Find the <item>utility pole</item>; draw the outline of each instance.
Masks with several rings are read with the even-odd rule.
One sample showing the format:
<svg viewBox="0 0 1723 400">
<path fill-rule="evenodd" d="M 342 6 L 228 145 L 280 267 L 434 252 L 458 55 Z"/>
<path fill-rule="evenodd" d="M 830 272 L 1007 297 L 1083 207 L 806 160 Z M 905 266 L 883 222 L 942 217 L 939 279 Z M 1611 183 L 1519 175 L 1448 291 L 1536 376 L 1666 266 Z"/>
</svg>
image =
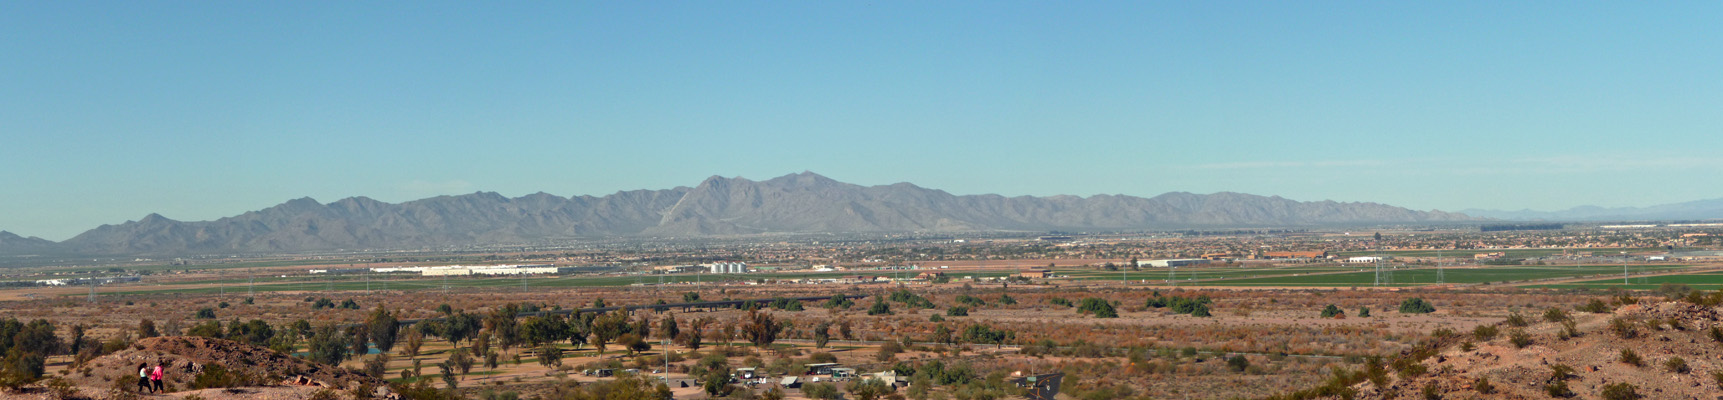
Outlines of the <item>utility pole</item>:
<svg viewBox="0 0 1723 400">
<path fill-rule="evenodd" d="M 97 282 L 93 277 L 91 281 L 89 296 L 88 297 L 88 302 L 92 304 L 96 302 L 96 290 Z"/>
<path fill-rule="evenodd" d="M 1438 285 L 1446 283 L 1445 282 L 1443 267 L 1443 260 L 1441 254 L 1442 250 L 1438 248 L 1437 263 L 1437 283 Z"/>
<path fill-rule="evenodd" d="M 1629 284 L 1629 272 L 1627 262 L 1627 258 L 1624 251 L 1621 253 L 1623 258 L 1622 265 L 1623 263 L 1624 282 L 1624 286 Z"/>
</svg>

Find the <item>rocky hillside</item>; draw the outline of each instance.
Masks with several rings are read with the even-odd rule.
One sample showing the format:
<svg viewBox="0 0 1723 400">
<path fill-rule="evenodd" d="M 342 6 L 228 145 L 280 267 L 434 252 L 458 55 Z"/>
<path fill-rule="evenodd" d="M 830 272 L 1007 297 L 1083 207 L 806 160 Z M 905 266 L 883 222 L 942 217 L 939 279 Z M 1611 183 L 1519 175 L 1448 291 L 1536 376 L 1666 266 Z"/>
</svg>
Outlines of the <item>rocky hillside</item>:
<svg viewBox="0 0 1723 400">
<path fill-rule="evenodd" d="M 80 392 L 90 394 L 105 393 L 116 387 L 117 380 L 120 387 L 132 388 L 136 380 L 137 368 L 141 362 L 152 366 L 162 362 L 166 367 L 165 380 L 169 393 L 187 390 L 200 372 L 217 365 L 234 377 L 248 383 L 240 386 L 280 386 L 327 387 L 338 390 L 364 385 L 383 386 L 382 381 L 365 375 L 288 356 L 269 349 L 221 339 L 176 336 L 141 339 L 130 348 L 97 358 L 86 363 L 88 369 L 79 369 L 64 378 L 81 388 Z M 289 390 L 294 393 L 309 392 L 304 390 Z"/>
<path fill-rule="evenodd" d="M 1449 337 L 1426 353 L 1413 352 L 1399 362 L 1385 362 L 1377 374 L 1367 370 L 1350 379 L 1336 379 L 1339 384 L 1354 380 L 1360 382 L 1344 388 L 1337 384 L 1288 395 L 1282 398 L 1344 398 L 1341 392 L 1350 392 L 1360 399 L 1716 399 L 1723 390 L 1723 324 L 1716 307 L 1683 302 L 1646 302 L 1622 306 L 1610 313 L 1588 313 L 1569 311 L 1570 320 L 1552 322 L 1535 315 L 1526 315 L 1528 324 L 1520 328 L 1506 323 L 1496 325 L 1494 336 L 1467 331 Z"/>
<path fill-rule="evenodd" d="M 1417 223 L 1471 220 L 1465 215 L 1433 211 L 1418 211 L 1375 203 L 1307 202 L 1237 193 L 1196 194 L 1170 193 L 1150 198 L 1117 195 L 1022 197 L 991 195 L 955 195 L 906 183 L 876 186 L 853 185 L 807 172 L 761 181 L 713 176 L 695 187 L 621 192 L 602 197 L 580 196 L 566 198 L 542 193 L 512 198 L 489 192 L 431 198 L 395 204 L 357 197 L 324 204 L 307 197 L 236 216 L 201 222 L 176 221 L 156 214 L 118 225 L 104 225 L 57 244 L 2 245 L 23 240 L 0 237 L 0 253 L 35 252 L 148 255 L 419 248 L 525 242 L 595 236 L 687 236 L 776 233 L 935 232 L 991 230 L 1094 230 L 1263 226 L 1280 227 L 1334 224 Z"/>
</svg>

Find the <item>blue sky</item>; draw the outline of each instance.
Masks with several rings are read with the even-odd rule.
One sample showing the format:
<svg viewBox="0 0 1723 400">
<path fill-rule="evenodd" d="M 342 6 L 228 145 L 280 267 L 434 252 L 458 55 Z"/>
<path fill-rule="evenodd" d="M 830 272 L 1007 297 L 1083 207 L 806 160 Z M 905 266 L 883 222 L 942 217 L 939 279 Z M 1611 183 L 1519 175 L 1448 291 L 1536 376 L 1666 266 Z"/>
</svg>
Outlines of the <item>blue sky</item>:
<svg viewBox="0 0 1723 400">
<path fill-rule="evenodd" d="M 99 225 L 134 220 L 154 211 L 181 221 L 215 219 L 309 195 L 324 202 L 359 195 L 395 202 L 443 194 L 495 191 L 512 197 L 540 191 L 566 196 L 691 185 L 712 174 L 762 179 L 807 170 L 859 185 L 910 182 L 959 194 L 1075 195 L 1235 191 L 1305 200 L 1374 201 L 1420 209 L 1555 209 L 1581 205 L 1640 206 L 1723 196 L 1723 23 L 1723 2 L 1536 2 L 596 2 L 97 2 L 0 1 L 0 229 L 59 240 Z"/>
</svg>

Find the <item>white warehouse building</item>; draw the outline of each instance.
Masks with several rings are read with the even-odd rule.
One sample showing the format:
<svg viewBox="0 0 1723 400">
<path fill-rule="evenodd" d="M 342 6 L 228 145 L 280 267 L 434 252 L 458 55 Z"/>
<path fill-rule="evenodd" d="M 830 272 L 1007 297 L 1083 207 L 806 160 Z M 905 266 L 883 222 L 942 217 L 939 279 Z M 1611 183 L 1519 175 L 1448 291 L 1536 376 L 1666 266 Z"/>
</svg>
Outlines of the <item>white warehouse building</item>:
<svg viewBox="0 0 1723 400">
<path fill-rule="evenodd" d="M 420 273 L 424 276 L 455 276 L 478 275 L 513 275 L 536 274 L 555 274 L 559 269 L 551 265 L 495 265 L 493 266 L 453 266 L 423 267 Z"/>
<path fill-rule="evenodd" d="M 1159 260 L 1139 260 L 1137 266 L 1141 267 L 1145 266 L 1150 267 L 1174 267 L 1196 265 L 1208 265 L 1210 260 L 1204 259 L 1161 259 Z"/>
</svg>

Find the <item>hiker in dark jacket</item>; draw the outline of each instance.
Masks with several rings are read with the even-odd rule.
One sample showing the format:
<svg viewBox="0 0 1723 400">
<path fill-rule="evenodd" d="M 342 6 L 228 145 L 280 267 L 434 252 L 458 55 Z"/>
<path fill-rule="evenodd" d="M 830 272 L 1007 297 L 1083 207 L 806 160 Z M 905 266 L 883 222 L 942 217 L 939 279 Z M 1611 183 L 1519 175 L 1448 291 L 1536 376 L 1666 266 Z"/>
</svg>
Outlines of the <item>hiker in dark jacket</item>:
<svg viewBox="0 0 1723 400">
<path fill-rule="evenodd" d="M 149 391 L 153 393 L 153 388 L 149 379 L 149 371 L 147 363 L 141 363 L 138 367 L 138 378 L 137 385 L 139 388 L 139 392 Z"/>
</svg>

